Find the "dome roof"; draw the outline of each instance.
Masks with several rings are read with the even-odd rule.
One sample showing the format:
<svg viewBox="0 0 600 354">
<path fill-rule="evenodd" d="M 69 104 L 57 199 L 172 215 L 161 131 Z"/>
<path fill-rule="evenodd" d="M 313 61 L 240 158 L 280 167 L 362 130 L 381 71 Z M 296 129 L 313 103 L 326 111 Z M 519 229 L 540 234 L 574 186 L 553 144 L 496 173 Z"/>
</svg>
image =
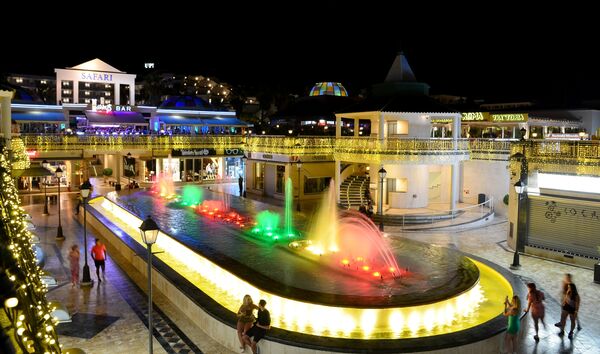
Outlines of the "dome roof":
<svg viewBox="0 0 600 354">
<path fill-rule="evenodd" d="M 325 95 L 334 96 L 343 96 L 345 97 L 349 95 L 346 90 L 341 83 L 329 82 L 318 82 L 311 90 L 309 96 L 321 96 Z"/>
<path fill-rule="evenodd" d="M 197 109 L 210 109 L 212 108 L 210 104 L 201 98 L 197 96 L 171 96 L 161 103 L 160 108 L 164 108 Z"/>
</svg>

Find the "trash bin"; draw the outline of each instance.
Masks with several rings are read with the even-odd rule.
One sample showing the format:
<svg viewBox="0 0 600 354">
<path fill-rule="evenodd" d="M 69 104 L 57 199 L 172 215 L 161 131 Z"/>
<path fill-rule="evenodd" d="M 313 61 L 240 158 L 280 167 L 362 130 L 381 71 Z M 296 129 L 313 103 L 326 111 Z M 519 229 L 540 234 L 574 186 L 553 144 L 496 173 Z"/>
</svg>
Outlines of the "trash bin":
<svg viewBox="0 0 600 354">
<path fill-rule="evenodd" d="M 486 196 L 486 195 L 481 193 L 479 194 L 478 195 L 478 204 L 481 204 L 486 202 L 487 201 Z"/>
</svg>

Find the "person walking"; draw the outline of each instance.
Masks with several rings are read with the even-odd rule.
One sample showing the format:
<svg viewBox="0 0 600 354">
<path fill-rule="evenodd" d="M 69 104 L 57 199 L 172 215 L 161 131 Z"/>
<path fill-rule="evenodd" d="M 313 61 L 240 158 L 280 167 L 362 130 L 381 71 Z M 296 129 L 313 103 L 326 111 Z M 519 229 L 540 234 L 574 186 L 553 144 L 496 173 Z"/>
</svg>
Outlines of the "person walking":
<svg viewBox="0 0 600 354">
<path fill-rule="evenodd" d="M 566 324 L 566 319 L 568 315 L 571 321 L 570 333 L 569 331 L 568 338 L 573 339 L 575 324 L 580 304 L 580 298 L 577 289 L 577 287 L 572 283 L 567 284 L 567 285 L 567 291 L 562 301 L 562 307 L 560 325 L 560 332 L 557 334 L 560 336 L 564 335 L 564 328 Z"/>
<path fill-rule="evenodd" d="M 80 252 L 78 246 L 74 244 L 75 245 L 72 245 L 68 256 L 69 256 L 71 276 L 72 287 L 76 286 L 78 284 L 79 280 L 79 274 L 80 256 Z"/>
<path fill-rule="evenodd" d="M 259 302 L 258 310 L 257 319 L 252 328 L 251 328 L 244 334 L 243 338 L 245 343 L 251 347 L 253 354 L 258 354 L 259 352 L 257 347 L 257 343 L 265 336 L 270 327 L 271 320 L 269 311 L 265 309 L 266 301 L 262 298 Z"/>
<path fill-rule="evenodd" d="M 563 279 L 562 288 L 562 297 L 563 299 L 566 294 L 568 289 L 568 285 L 573 283 L 572 278 L 572 274 L 568 273 L 566 273 Z M 577 315 L 575 319 L 577 325 L 577 329 L 579 332 L 582 328 L 579 317 Z M 560 321 L 556 323 L 555 324 L 556 327 L 561 327 L 561 323 Z"/>
<path fill-rule="evenodd" d="M 517 342 L 518 336 L 520 329 L 520 318 L 519 320 L 521 306 L 521 302 L 518 296 L 514 295 L 510 303 L 507 296 L 504 303 L 505 307 L 504 312 L 504 316 L 508 317 L 508 325 L 506 330 L 505 339 L 505 351 L 508 353 L 517 353 Z"/>
<path fill-rule="evenodd" d="M 100 267 L 102 270 L 102 276 L 105 280 L 105 268 L 106 252 L 106 248 L 104 244 L 99 240 L 101 239 L 95 238 L 96 244 L 92 247 L 91 252 L 91 256 L 94 261 L 96 269 L 97 278 L 99 282 L 101 282 L 100 275 Z"/>
<path fill-rule="evenodd" d="M 523 312 L 528 313 L 531 309 L 531 316 L 534 321 L 534 325 L 535 331 L 534 339 L 537 343 L 540 340 L 538 335 L 539 329 L 538 323 L 541 319 L 541 323 L 545 326 L 544 320 L 545 312 L 545 307 L 543 303 L 545 299 L 545 294 L 541 291 L 537 290 L 535 283 L 528 283 L 527 286 L 529 291 L 527 296 L 528 304 L 527 309 Z"/>
<path fill-rule="evenodd" d="M 251 328 L 256 319 L 253 313 L 255 309 L 258 309 L 258 306 L 254 304 L 250 295 L 245 295 L 243 298 L 243 302 L 238 311 L 237 315 L 238 319 L 237 324 L 237 332 L 238 338 L 240 342 L 240 347 L 241 353 L 245 353 L 245 346 L 246 344 L 243 339 L 243 335 Z"/>
</svg>

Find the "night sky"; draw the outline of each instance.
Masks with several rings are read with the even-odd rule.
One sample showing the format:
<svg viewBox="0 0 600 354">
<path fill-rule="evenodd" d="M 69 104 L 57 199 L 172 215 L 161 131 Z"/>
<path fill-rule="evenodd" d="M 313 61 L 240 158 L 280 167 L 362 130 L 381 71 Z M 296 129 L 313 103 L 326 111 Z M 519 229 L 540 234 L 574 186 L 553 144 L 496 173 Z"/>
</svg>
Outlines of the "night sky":
<svg viewBox="0 0 600 354">
<path fill-rule="evenodd" d="M 425 8 L 413 9 L 400 2 L 387 2 L 383 5 L 365 1 L 359 6 L 333 1 L 305 2 L 278 2 L 271 6 L 237 5 L 231 1 L 219 6 L 207 6 L 202 2 L 145 7 L 142 15 L 136 5 L 106 5 L 68 10 L 52 7 L 36 9 L 36 13 L 16 11 L 20 20 L 27 18 L 38 38 L 26 35 L 22 29 L 14 29 L 8 47 L 4 46 L 0 58 L 0 72 L 53 74 L 53 68 L 69 67 L 97 57 L 123 71 L 142 74 L 144 61 L 154 61 L 159 69 L 170 72 L 209 75 L 228 82 L 259 88 L 266 87 L 301 93 L 317 81 L 341 81 L 351 93 L 383 80 L 398 50 L 404 51 L 418 79 L 431 84 L 432 92 L 500 99 L 525 98 L 560 100 L 567 96 L 585 99 L 600 98 L 600 56 L 598 52 L 600 29 L 593 9 L 560 7 L 539 9 L 523 9 L 521 4 L 486 5 L 486 9 L 460 8 L 454 4 L 442 8 L 428 2 Z M 23 26 L 22 21 L 15 21 L 15 27 Z"/>
</svg>

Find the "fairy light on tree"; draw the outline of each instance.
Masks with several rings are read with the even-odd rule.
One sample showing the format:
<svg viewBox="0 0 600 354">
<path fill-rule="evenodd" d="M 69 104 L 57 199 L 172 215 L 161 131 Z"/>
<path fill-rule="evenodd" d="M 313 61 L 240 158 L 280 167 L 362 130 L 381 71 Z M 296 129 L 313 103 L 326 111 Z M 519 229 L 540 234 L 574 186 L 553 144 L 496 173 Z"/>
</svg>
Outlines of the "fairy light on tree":
<svg viewBox="0 0 600 354">
<path fill-rule="evenodd" d="M 51 315 L 53 310 L 46 299 L 47 286 L 41 281 L 41 268 L 37 265 L 35 255 L 30 244 L 30 239 L 32 235 L 27 229 L 25 221 L 25 213 L 19 205 L 20 201 L 11 174 L 11 166 L 6 157 L 8 150 L 4 149 L 0 159 L 0 179 L 2 187 L 0 193 L 0 218 L 2 225 L 0 229 L 0 276 L 8 280 L 6 288 L 0 294 L 7 318 L 11 324 L 9 328 L 12 333 L 14 341 L 22 352 L 29 353 L 62 353 L 55 330 L 57 322 Z"/>
</svg>

